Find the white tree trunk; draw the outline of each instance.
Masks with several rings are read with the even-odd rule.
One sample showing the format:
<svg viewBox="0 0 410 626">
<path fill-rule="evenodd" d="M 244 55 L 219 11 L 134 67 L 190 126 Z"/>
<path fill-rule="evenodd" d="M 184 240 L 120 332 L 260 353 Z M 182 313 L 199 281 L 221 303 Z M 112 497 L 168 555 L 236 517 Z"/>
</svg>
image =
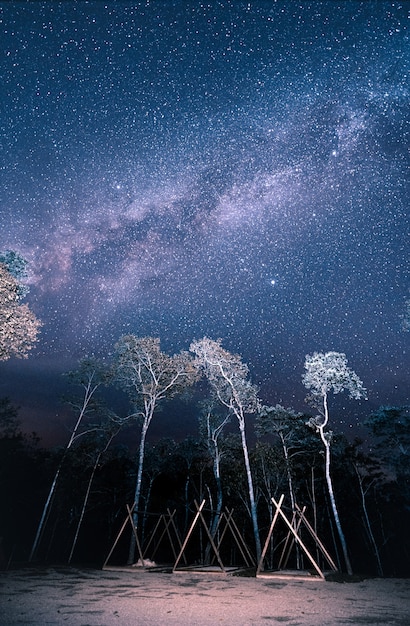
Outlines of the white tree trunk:
<svg viewBox="0 0 410 626">
<path fill-rule="evenodd" d="M 85 393 L 83 403 L 76 423 L 53 480 L 42 514 L 30 554 L 29 559 L 29 563 L 33 560 L 36 554 L 42 534 L 43 534 L 44 530 L 51 507 L 61 469 L 69 449 L 70 449 L 76 439 L 78 430 L 85 415 L 89 404 L 100 383 L 96 383 L 93 387 L 93 374 L 85 387 Z"/>
<path fill-rule="evenodd" d="M 32 562 L 36 554 L 39 543 L 42 536 L 49 512 L 56 488 L 58 480 L 62 465 L 62 460 L 57 470 L 50 488 L 48 496 L 45 504 L 43 510 L 31 551 L 29 557 L 29 562 Z"/>
<path fill-rule="evenodd" d="M 77 542 L 80 530 L 84 517 L 88 503 L 89 495 L 90 497 L 91 488 L 94 478 L 97 469 L 101 458 L 103 454 L 107 451 L 112 441 L 118 432 L 118 431 L 111 435 L 104 449 L 99 452 L 94 463 L 93 467 L 88 483 L 86 493 L 84 499 L 80 516 L 77 526 L 72 546 L 68 560 L 68 564 L 70 564 L 72 559 L 73 555 Z"/>
<path fill-rule="evenodd" d="M 254 493 L 253 483 L 249 459 L 245 430 L 245 426 L 244 419 L 239 419 L 239 424 L 245 465 L 248 484 L 251 517 L 253 526 L 256 550 L 256 562 L 259 562 L 261 554 L 261 545 L 259 531 L 255 498 Z"/>
<path fill-rule="evenodd" d="M 336 503 L 331 476 L 330 469 L 331 464 L 330 443 L 329 439 L 326 436 L 324 429 L 328 422 L 329 418 L 327 400 L 327 395 L 324 394 L 323 402 L 324 404 L 324 416 L 325 418 L 323 423 L 319 428 L 320 436 L 325 449 L 325 473 L 328 492 L 334 518 L 343 552 L 346 568 L 348 575 L 352 575 L 353 573 L 348 553 L 347 546 L 343 530 L 341 524 Z"/>
<path fill-rule="evenodd" d="M 358 467 L 354 465 L 355 470 L 358 477 L 362 503 L 366 526 L 370 542 L 374 551 L 375 556 L 377 561 L 377 567 L 379 576 L 383 577 L 384 575 L 381 559 L 378 547 L 373 533 L 371 524 L 367 509 L 366 499 L 366 495 L 363 484 L 363 480 Z"/>
<path fill-rule="evenodd" d="M 145 443 L 150 419 L 144 418 L 141 434 L 139 449 L 139 455 L 137 477 L 134 497 L 133 522 L 135 527 L 138 528 L 138 510 L 141 490 L 143 467 L 145 452 Z M 134 532 L 132 532 L 131 537 L 127 565 L 134 563 L 135 549 L 136 544 Z"/>
</svg>

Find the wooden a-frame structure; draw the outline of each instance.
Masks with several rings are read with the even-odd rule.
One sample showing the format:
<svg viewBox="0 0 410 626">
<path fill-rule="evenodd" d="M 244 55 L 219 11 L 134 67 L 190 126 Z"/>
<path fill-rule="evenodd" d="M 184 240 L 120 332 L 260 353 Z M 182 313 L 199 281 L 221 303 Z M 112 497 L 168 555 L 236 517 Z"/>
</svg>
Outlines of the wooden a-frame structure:
<svg viewBox="0 0 410 626">
<path fill-rule="evenodd" d="M 155 555 L 165 536 L 167 536 L 172 550 L 173 555 L 175 560 L 178 554 L 175 548 L 175 542 L 180 550 L 182 545 L 178 531 L 174 519 L 176 513 L 176 509 L 171 513 L 168 507 L 167 514 L 161 514 L 152 532 L 148 542 L 144 549 L 143 558 L 146 558 L 151 544 L 156 540 L 155 546 L 150 556 L 151 560 L 154 560 Z M 172 536 L 171 529 L 173 532 L 174 540 Z M 162 531 L 160 530 L 163 525 Z"/>
<path fill-rule="evenodd" d="M 153 561 L 155 555 L 164 538 L 167 537 L 175 559 L 177 558 L 177 551 L 175 545 L 180 551 L 181 547 L 181 542 L 174 519 L 176 511 L 171 512 L 168 508 L 166 514 L 161 514 L 151 534 L 147 545 L 142 549 L 132 515 L 135 505 L 131 506 L 127 505 L 127 516 L 118 533 L 111 549 L 103 565 L 102 569 L 108 569 L 108 563 L 118 543 L 128 524 L 130 524 L 135 538 L 137 550 L 141 567 L 145 569 L 147 560 Z M 154 544 L 154 540 L 156 540 L 153 550 L 149 558 L 147 555 L 152 544 Z"/>
<path fill-rule="evenodd" d="M 246 567 L 251 567 L 256 565 L 255 561 L 246 544 L 233 518 L 233 510 L 226 509 L 220 515 L 214 535 L 212 536 L 207 523 L 204 517 L 203 511 L 206 501 L 204 498 L 199 506 L 195 499 L 196 513 L 182 545 L 173 568 L 173 573 L 195 569 L 197 571 L 209 571 L 216 559 L 220 571 L 226 573 L 230 570 L 239 568 L 233 567 L 228 567 L 223 563 L 220 552 L 222 544 L 229 531 L 242 557 Z M 212 559 L 209 564 L 195 565 L 182 568 L 178 567 L 182 557 L 186 560 L 185 550 L 195 530 L 198 526 L 204 530 L 213 554 Z"/>
<path fill-rule="evenodd" d="M 275 525 L 280 517 L 288 528 L 288 531 L 279 561 L 278 567 L 273 574 L 278 575 L 286 566 L 293 546 L 296 543 L 307 557 L 320 579 L 325 580 L 323 571 L 302 540 L 299 534 L 302 526 L 306 529 L 313 540 L 317 549 L 322 555 L 332 571 L 337 572 L 337 567 L 322 543 L 311 525 L 305 516 L 306 506 L 302 510 L 296 503 L 291 522 L 289 521 L 282 509 L 284 498 L 282 493 L 278 503 L 272 496 L 271 500 L 275 508 L 275 512 L 270 527 L 261 555 L 256 572 L 256 577 L 262 577 L 271 576 L 273 572 L 264 572 L 264 562 Z"/>
</svg>

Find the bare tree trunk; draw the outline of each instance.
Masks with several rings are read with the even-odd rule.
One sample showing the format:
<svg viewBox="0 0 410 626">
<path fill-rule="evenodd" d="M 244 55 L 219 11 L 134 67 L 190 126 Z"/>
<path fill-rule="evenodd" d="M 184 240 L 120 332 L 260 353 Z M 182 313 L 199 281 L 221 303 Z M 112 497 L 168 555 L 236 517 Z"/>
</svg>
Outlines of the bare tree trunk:
<svg viewBox="0 0 410 626">
<path fill-rule="evenodd" d="M 188 464 L 187 471 L 187 476 L 185 481 L 184 492 L 184 501 L 185 499 L 184 506 L 185 510 L 184 521 L 184 532 L 183 534 L 185 535 L 188 529 L 189 517 L 189 501 L 188 494 L 189 496 L 190 474 L 190 467 Z M 201 489 L 201 499 L 202 497 L 202 487 Z"/>
<path fill-rule="evenodd" d="M 32 562 L 37 551 L 39 543 L 45 527 L 46 521 L 51 507 L 51 503 L 54 496 L 63 461 L 65 457 L 63 457 L 56 472 L 45 504 L 43 509 L 41 518 L 39 523 L 34 541 L 29 557 L 29 562 Z"/>
<path fill-rule="evenodd" d="M 329 503 L 329 498 L 326 498 L 325 502 L 326 508 L 326 512 L 329 523 L 332 540 L 335 552 L 338 569 L 341 571 L 343 566 L 341 559 L 339 545 L 337 538 L 335 534 L 334 521 L 331 516 L 330 512 Z"/>
<path fill-rule="evenodd" d="M 347 549 L 347 546 L 343 530 L 341 524 L 335 499 L 332 481 L 330 473 L 330 444 L 328 441 L 325 447 L 325 454 L 326 458 L 325 465 L 325 471 L 329 497 L 340 541 L 348 574 L 352 575 L 353 573 Z"/>
<path fill-rule="evenodd" d="M 97 467 L 102 454 L 102 451 L 98 455 L 93 467 L 92 472 L 89 479 L 86 492 L 83 503 L 81 512 L 77 526 L 71 549 L 70 554 L 68 560 L 68 564 L 70 564 L 72 559 L 73 555 L 77 542 L 80 530 L 83 520 L 85 513 L 92 484 Z"/>
<path fill-rule="evenodd" d="M 289 492 L 291 501 L 292 512 L 296 511 L 295 510 L 295 497 L 291 472 L 290 467 L 288 447 L 287 446 L 282 432 L 279 432 L 278 434 L 281 441 L 285 462 Z"/>
<path fill-rule="evenodd" d="M 221 479 L 220 472 L 220 458 L 219 453 L 218 446 L 216 442 L 214 442 L 214 456 L 213 471 L 215 479 L 217 496 L 216 509 L 211 528 L 211 535 L 213 536 L 218 524 L 222 509 L 223 503 L 223 496 Z"/>
<path fill-rule="evenodd" d="M 281 442 L 285 460 L 285 464 L 289 491 L 291 502 L 292 513 L 294 514 L 296 509 L 296 500 L 293 485 L 292 474 L 291 474 L 288 448 L 282 432 L 278 432 Z M 297 569 L 301 569 L 302 565 L 299 545 L 296 541 L 296 557 Z M 294 522 L 294 528 L 296 532 L 297 519 L 292 517 L 292 519 Z"/>
<path fill-rule="evenodd" d="M 134 499 L 133 522 L 136 529 L 138 526 L 138 510 L 141 490 L 143 466 L 144 461 L 146 437 L 150 419 L 143 418 L 144 420 L 141 431 L 141 435 L 139 449 L 139 455 L 137 476 Z M 136 542 L 134 532 L 132 532 L 130 542 L 127 564 L 129 565 L 134 562 Z"/>
<path fill-rule="evenodd" d="M 68 561 L 70 565 L 73 555 L 77 542 L 80 530 L 83 520 L 88 502 L 89 496 L 91 491 L 91 487 L 93 482 L 96 471 L 102 455 L 107 451 L 112 441 L 119 431 L 119 428 L 116 432 L 111 435 L 108 441 L 103 450 L 99 452 L 95 461 L 91 475 L 89 479 L 87 488 L 79 520 L 77 526 L 76 531 L 73 542 Z"/>
<path fill-rule="evenodd" d="M 316 490 L 315 486 L 314 465 L 311 465 L 311 485 L 310 494 L 313 512 L 313 527 L 316 534 L 318 533 L 317 518 Z M 319 549 L 316 543 L 316 560 L 319 564 L 320 557 L 321 557 Z"/>
<path fill-rule="evenodd" d="M 369 537 L 376 558 L 377 564 L 377 568 L 379 576 L 383 577 L 384 573 L 378 548 L 372 529 L 369 516 L 368 514 L 366 501 L 365 492 L 363 485 L 363 479 L 357 466 L 354 465 L 355 470 L 358 477 L 359 485 L 361 496 L 362 506 L 364 514 L 366 526 L 367 533 Z"/>
<path fill-rule="evenodd" d="M 39 542 L 44 529 L 55 491 L 60 472 L 68 451 L 73 444 L 77 436 L 77 432 L 86 413 L 93 396 L 101 384 L 99 381 L 94 382 L 95 372 L 91 371 L 89 375 L 87 383 L 84 386 L 84 396 L 77 420 L 69 441 L 67 445 L 51 486 L 49 494 L 44 507 L 35 538 L 29 557 L 29 563 L 33 560 L 38 548 Z"/>
<path fill-rule="evenodd" d="M 217 496 L 216 509 L 212 519 L 210 530 L 210 534 L 214 539 L 218 526 L 222 510 L 223 502 L 223 496 L 221 479 L 220 474 L 219 452 L 218 447 L 216 442 L 214 440 L 214 456 L 213 471 L 215 479 L 216 485 Z M 212 545 L 208 544 L 205 553 L 205 563 L 209 564 L 211 550 L 211 546 Z"/>
<path fill-rule="evenodd" d="M 256 562 L 259 562 L 261 554 L 261 545 L 258 525 L 256 504 L 254 494 L 253 482 L 252 477 L 249 459 L 245 430 L 245 424 L 243 419 L 238 421 L 240 429 L 242 446 L 248 484 L 251 517 L 253 526 L 256 550 Z"/>
<path fill-rule="evenodd" d="M 144 543 L 148 516 L 148 510 L 150 503 L 153 486 L 155 480 L 155 476 L 150 476 L 145 498 L 144 499 L 144 505 L 141 526 L 141 545 L 145 544 Z"/>
<path fill-rule="evenodd" d="M 327 397 L 325 393 L 323 401 L 324 405 L 325 422 L 319 427 L 320 436 L 325 449 L 325 473 L 328 492 L 334 518 L 340 541 L 348 575 L 352 575 L 353 574 L 344 533 L 342 529 L 335 498 L 334 493 L 330 470 L 331 461 L 330 446 L 330 441 L 325 432 L 324 429 L 328 422 L 328 414 Z"/>
</svg>

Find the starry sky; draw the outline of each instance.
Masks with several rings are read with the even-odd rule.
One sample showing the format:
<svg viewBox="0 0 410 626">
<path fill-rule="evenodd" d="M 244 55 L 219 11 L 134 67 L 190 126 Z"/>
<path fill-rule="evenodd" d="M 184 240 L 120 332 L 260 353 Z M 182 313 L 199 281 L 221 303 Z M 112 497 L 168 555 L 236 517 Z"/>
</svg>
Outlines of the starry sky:
<svg viewBox="0 0 410 626">
<path fill-rule="evenodd" d="M 317 351 L 343 351 L 368 390 L 369 400 L 363 404 L 344 400 L 337 410 L 340 423 L 350 426 L 381 404 L 409 403 L 409 334 L 401 321 L 409 298 L 409 81 L 408 2 L 399 1 L 229 0 L 61 1 L 0 2 L 1 62 L 0 250 L 15 249 L 30 262 L 30 292 L 27 302 L 44 323 L 40 340 L 28 360 L 2 363 L 0 393 L 19 405 L 24 423 L 43 437 L 54 436 L 63 423 L 61 373 L 90 353 L 108 357 L 122 333 L 159 336 L 164 351 L 179 351 L 200 337 L 222 338 L 224 348 L 242 355 L 264 402 L 306 411 L 302 378 L 305 355 Z"/>
</svg>

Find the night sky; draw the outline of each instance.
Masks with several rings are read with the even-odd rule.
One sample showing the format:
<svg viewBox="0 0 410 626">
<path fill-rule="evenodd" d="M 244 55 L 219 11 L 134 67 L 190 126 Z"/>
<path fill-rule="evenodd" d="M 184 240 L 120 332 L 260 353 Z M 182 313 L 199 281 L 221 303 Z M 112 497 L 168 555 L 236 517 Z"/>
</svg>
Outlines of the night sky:
<svg viewBox="0 0 410 626">
<path fill-rule="evenodd" d="M 108 358 L 121 334 L 160 336 L 163 350 L 173 352 L 188 348 L 191 341 L 203 337 L 222 338 L 224 348 L 242 355 L 266 405 L 279 403 L 306 412 L 302 379 L 305 355 L 317 351 L 343 351 L 368 390 L 369 401 L 336 403 L 338 423 L 347 429 L 382 404 L 409 404 L 409 332 L 404 331 L 402 320 L 410 294 L 408 277 L 409 207 L 409 3 L 374 1 L 225 0 L 209 2 L 177 0 L 0 2 L 1 56 L 0 250 L 15 249 L 29 261 L 31 290 L 27 302 L 44 324 L 39 342 L 28 359 L 1 363 L 0 393 L 19 405 L 24 426 L 46 438 L 66 437 L 66 415 L 59 396 L 67 390 L 60 376 L 80 358 L 94 353 Z"/>
</svg>

